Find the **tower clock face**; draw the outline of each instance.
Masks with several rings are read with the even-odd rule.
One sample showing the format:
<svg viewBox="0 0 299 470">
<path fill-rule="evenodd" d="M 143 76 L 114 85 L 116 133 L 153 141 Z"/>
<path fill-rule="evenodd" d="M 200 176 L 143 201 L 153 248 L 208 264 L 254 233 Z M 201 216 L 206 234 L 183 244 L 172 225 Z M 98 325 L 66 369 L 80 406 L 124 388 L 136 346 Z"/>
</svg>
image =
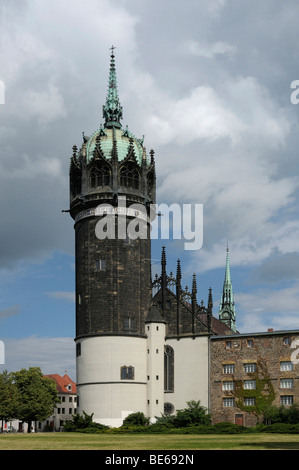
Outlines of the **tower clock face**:
<svg viewBox="0 0 299 470">
<path fill-rule="evenodd" d="M 225 319 L 229 319 L 230 318 L 230 314 L 228 312 L 224 312 L 223 314 L 223 318 Z"/>
</svg>

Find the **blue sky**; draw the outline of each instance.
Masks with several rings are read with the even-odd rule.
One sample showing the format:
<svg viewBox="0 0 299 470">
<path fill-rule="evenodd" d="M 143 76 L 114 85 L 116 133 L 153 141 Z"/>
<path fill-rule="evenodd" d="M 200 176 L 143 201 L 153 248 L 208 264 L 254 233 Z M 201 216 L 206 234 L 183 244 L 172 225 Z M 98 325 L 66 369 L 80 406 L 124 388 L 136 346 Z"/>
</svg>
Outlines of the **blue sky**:
<svg viewBox="0 0 299 470">
<path fill-rule="evenodd" d="M 75 378 L 74 336 L 75 332 L 74 289 L 74 241 L 73 220 L 61 210 L 69 209 L 68 170 L 73 145 L 81 146 L 83 131 L 87 136 L 99 128 L 108 85 L 109 49 L 113 43 L 116 47 L 116 65 L 120 100 L 124 110 L 123 124 L 138 137 L 145 135 L 145 148 L 155 150 L 158 182 L 158 203 L 204 204 L 203 245 L 200 250 L 186 251 L 179 241 L 157 240 L 153 242 L 153 271 L 158 270 L 162 246 L 166 245 L 168 269 L 175 271 L 177 258 L 182 260 L 183 285 L 189 285 L 193 272 L 197 275 L 199 298 L 206 302 L 209 286 L 213 288 L 214 312 L 216 317 L 224 277 L 226 244 L 230 247 L 231 271 L 236 303 L 238 330 L 243 333 L 273 329 L 297 329 L 299 324 L 299 293 L 298 150 L 299 106 L 291 102 L 291 83 L 299 78 L 298 68 L 299 54 L 297 46 L 299 6 L 296 1 L 218 0 L 162 0 L 113 0 L 65 1 L 12 0 L 0 3 L 0 80 L 5 86 L 5 104 L 0 104 L 0 337 L 5 343 L 5 362 L 1 369 L 16 370 L 33 365 L 39 365 L 44 373 L 68 373 Z"/>
</svg>

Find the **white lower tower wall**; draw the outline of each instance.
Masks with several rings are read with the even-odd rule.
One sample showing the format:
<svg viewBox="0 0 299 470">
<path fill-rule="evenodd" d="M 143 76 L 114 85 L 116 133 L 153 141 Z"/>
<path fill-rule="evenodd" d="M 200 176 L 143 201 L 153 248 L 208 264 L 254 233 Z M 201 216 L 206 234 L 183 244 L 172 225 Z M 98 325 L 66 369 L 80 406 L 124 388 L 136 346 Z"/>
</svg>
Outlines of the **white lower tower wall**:
<svg viewBox="0 0 299 470">
<path fill-rule="evenodd" d="M 209 335 L 204 336 L 189 337 L 177 339 L 167 338 L 166 343 L 174 349 L 174 391 L 171 393 L 165 393 L 165 402 L 171 403 L 174 408 L 174 412 L 187 407 L 187 401 L 200 401 L 200 405 L 209 409 Z"/>
<path fill-rule="evenodd" d="M 147 398 L 147 404 L 148 408 L 147 415 L 150 419 L 150 422 L 156 422 L 156 417 L 160 417 L 163 412 L 164 414 L 164 355 L 165 333 L 165 324 L 161 322 L 151 322 L 146 323 L 147 345 L 147 377 L 148 381 Z"/>
<path fill-rule="evenodd" d="M 142 412 L 147 416 L 147 361 L 146 338 L 130 336 L 114 336 L 97 336 L 80 339 L 75 343 L 80 343 L 80 353 L 77 357 L 77 394 L 79 398 L 78 415 L 84 412 L 89 415 L 93 414 L 93 421 L 114 427 L 120 427 L 123 423 L 123 419 L 129 414 L 135 412 Z M 121 369 L 125 367 L 133 367 L 133 379 L 122 378 Z"/>
</svg>

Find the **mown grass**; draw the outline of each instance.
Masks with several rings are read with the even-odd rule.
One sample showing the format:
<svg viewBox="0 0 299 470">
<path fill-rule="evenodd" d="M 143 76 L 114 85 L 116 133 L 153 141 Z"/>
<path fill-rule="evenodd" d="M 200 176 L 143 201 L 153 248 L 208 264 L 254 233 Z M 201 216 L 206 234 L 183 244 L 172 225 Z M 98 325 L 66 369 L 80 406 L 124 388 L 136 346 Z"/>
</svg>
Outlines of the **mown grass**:
<svg viewBox="0 0 299 470">
<path fill-rule="evenodd" d="M 161 434 L 155 435 L 141 435 L 123 434 L 119 435 L 107 434 L 56 433 L 40 433 L 36 434 L 4 434 L 0 435 L 0 450 L 107 450 L 111 451 L 122 450 L 248 450 L 299 450 L 299 435 L 271 434 L 212 435 L 165 435 Z"/>
</svg>

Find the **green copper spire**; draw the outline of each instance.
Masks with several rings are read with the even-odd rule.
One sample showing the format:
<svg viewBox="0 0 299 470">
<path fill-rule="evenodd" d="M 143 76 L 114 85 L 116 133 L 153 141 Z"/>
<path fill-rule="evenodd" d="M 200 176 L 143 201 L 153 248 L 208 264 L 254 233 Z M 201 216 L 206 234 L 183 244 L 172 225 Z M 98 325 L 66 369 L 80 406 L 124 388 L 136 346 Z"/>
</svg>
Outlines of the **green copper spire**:
<svg viewBox="0 0 299 470">
<path fill-rule="evenodd" d="M 219 319 L 225 323 L 226 323 L 229 328 L 235 332 L 236 332 L 236 316 L 234 296 L 231 279 L 230 270 L 229 253 L 229 249 L 227 245 L 226 256 L 226 265 L 225 276 L 219 310 Z"/>
<path fill-rule="evenodd" d="M 117 83 L 115 64 L 115 60 L 114 51 L 115 47 L 112 45 L 111 50 L 110 70 L 109 77 L 108 92 L 105 105 L 103 107 L 103 116 L 105 120 L 105 127 L 110 128 L 114 127 L 118 128 L 122 128 L 120 121 L 122 118 L 122 114 L 123 110 L 118 98 Z"/>
</svg>

